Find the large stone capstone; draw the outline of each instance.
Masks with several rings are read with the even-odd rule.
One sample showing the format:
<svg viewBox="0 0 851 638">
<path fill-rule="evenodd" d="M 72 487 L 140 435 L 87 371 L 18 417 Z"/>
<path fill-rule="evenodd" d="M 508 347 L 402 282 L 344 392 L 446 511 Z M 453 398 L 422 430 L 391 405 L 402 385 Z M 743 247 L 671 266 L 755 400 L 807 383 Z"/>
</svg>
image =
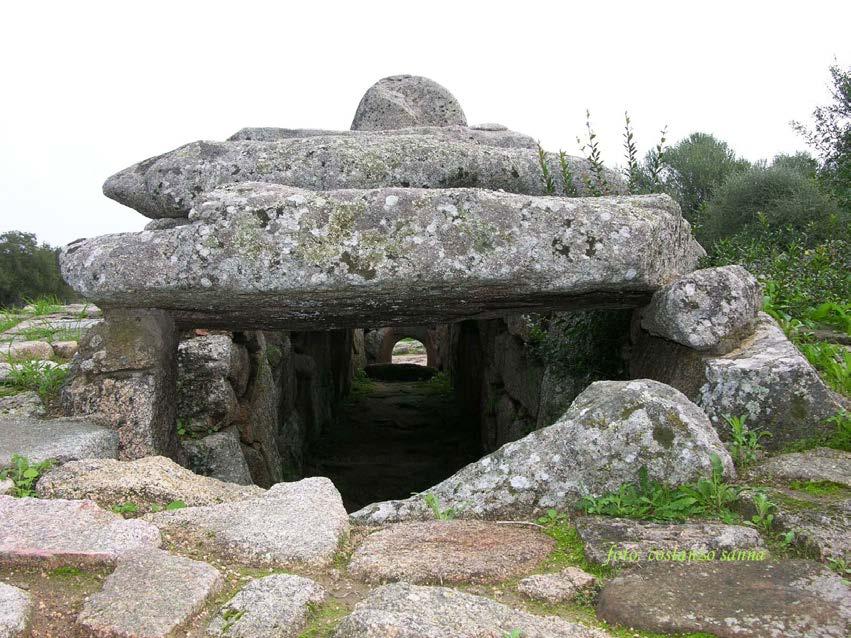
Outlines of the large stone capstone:
<svg viewBox="0 0 851 638">
<path fill-rule="evenodd" d="M 62 275 L 79 293 L 103 307 L 151 307 L 168 311 L 180 325 L 229 326 L 294 329 L 370 325 L 412 325 L 500 314 L 512 309 L 531 311 L 591 307 L 634 307 L 646 303 L 654 291 L 692 269 L 702 252 L 674 201 L 663 195 L 574 198 L 541 197 L 467 188 L 437 190 L 402 188 L 316 192 L 275 184 L 254 182 L 233 185 L 196 196 L 188 224 L 168 229 L 106 236 L 74 242 L 61 251 Z"/>
<path fill-rule="evenodd" d="M 544 195 L 547 191 L 542 175 L 538 151 L 533 148 L 497 147 L 477 140 L 449 139 L 446 134 L 405 134 L 389 135 L 386 131 L 359 135 L 337 135 L 282 139 L 275 141 L 197 141 L 136 164 L 108 178 L 103 187 L 105 195 L 151 218 L 185 218 L 205 193 L 227 184 L 254 181 L 291 186 L 316 191 L 340 189 L 368 189 L 386 187 L 434 188 L 476 187 L 522 194 Z M 585 181 L 593 179 L 585 159 L 567 156 L 574 186 L 579 194 L 589 194 Z M 554 181 L 554 193 L 561 194 L 564 190 L 558 155 L 549 153 L 544 156 Z M 615 192 L 622 192 L 621 180 L 607 170 L 607 179 Z"/>
</svg>

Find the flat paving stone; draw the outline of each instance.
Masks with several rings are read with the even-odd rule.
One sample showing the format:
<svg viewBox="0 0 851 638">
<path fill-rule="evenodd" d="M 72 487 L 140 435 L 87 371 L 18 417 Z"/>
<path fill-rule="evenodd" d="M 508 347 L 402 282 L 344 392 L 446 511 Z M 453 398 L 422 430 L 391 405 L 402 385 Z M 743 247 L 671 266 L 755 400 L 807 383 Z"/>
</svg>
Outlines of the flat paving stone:
<svg viewBox="0 0 851 638">
<path fill-rule="evenodd" d="M 371 583 L 403 580 L 412 583 L 492 583 L 532 572 L 554 549 L 555 541 L 532 527 L 500 524 L 491 522 L 454 520 L 399 523 L 368 536 L 355 551 L 349 565 L 349 573 L 356 578 Z"/>
<path fill-rule="evenodd" d="M 16 587 L 0 582 L 0 638 L 17 638 L 26 636 L 32 612 L 33 604 L 31 596 L 26 592 Z"/>
<path fill-rule="evenodd" d="M 0 419 L 5 420 L 12 420 L 24 418 L 35 418 L 44 416 L 46 409 L 41 399 L 37 393 L 33 391 L 26 391 L 9 396 L 0 398 Z"/>
<path fill-rule="evenodd" d="M 654 563 L 634 570 L 609 582 L 598 597 L 597 616 L 610 623 L 648 631 L 668 633 L 705 632 L 723 638 L 847 638 L 851 629 L 851 590 L 836 573 L 813 561 L 794 560 L 779 562 L 718 562 L 695 564 Z"/>
<path fill-rule="evenodd" d="M 0 344 L 0 357 L 12 361 L 41 360 L 49 360 L 53 357 L 54 353 L 53 349 L 50 344 L 42 341 L 31 341 L 12 341 Z"/>
<path fill-rule="evenodd" d="M 178 500 L 190 506 L 201 506 L 262 496 L 266 491 L 254 485 L 236 485 L 196 474 L 165 457 L 151 456 L 131 461 L 122 461 L 111 459 L 86 459 L 70 462 L 45 474 L 37 483 L 37 494 L 44 498 L 90 499 L 107 508 L 122 503 L 134 503 L 141 512 L 148 511 L 153 503 L 162 506 Z"/>
<path fill-rule="evenodd" d="M 532 575 L 521 580 L 518 584 L 518 591 L 533 599 L 553 604 L 557 604 L 571 600 L 582 590 L 592 587 L 597 580 L 594 576 L 576 567 L 569 567 L 557 573 Z"/>
<path fill-rule="evenodd" d="M 311 605 L 319 605 L 325 600 L 326 592 L 322 586 L 308 578 L 292 575 L 277 574 L 251 581 L 221 608 L 208 627 L 206 635 L 218 638 L 297 638 L 306 625 L 310 612 Z"/>
<path fill-rule="evenodd" d="M 0 565 L 13 566 L 35 564 L 48 566 L 113 564 L 121 556 L 131 550 L 157 548 L 162 540 L 156 527 L 142 520 L 125 520 L 118 515 L 102 509 L 91 501 L 48 500 L 0 496 Z"/>
<path fill-rule="evenodd" d="M 758 532 L 752 527 L 709 523 L 661 524 L 629 519 L 591 516 L 579 518 L 576 522 L 576 528 L 585 545 L 585 555 L 588 560 L 600 564 L 662 560 L 671 552 L 708 556 L 710 552 L 715 552 L 715 559 L 722 560 L 722 554 L 729 555 L 733 552 L 744 552 L 741 559 L 754 558 L 749 552 L 762 553 L 762 558 L 767 557 L 768 553 Z"/>
<path fill-rule="evenodd" d="M 542 617 L 514 609 L 486 598 L 443 587 L 418 586 L 406 583 L 397 583 L 377 588 L 363 601 L 356 606 L 353 613 L 343 619 L 334 634 L 334 638 L 502 638 L 516 631 L 523 638 L 604 638 L 611 635 L 606 632 L 554 617 Z"/>
<path fill-rule="evenodd" d="M 33 463 L 50 460 L 61 463 L 84 458 L 115 458 L 118 453 L 118 436 L 116 432 L 87 420 L 66 418 L 43 420 L 31 418 L 0 419 L 0 467 L 10 466 L 12 454 L 17 454 L 27 457 Z"/>
<path fill-rule="evenodd" d="M 788 481 L 800 480 L 811 481 L 829 481 L 851 488 L 851 452 L 820 447 L 798 453 L 783 454 L 773 457 L 753 468 L 750 473 L 752 477 L 763 477 Z"/>
<path fill-rule="evenodd" d="M 199 541 L 212 550 L 243 564 L 258 566 L 325 565 L 332 560 L 341 539 L 349 530 L 348 516 L 338 492 L 329 478 L 315 477 L 295 482 L 275 484 L 263 497 L 202 507 L 193 507 L 148 515 L 144 518 L 164 530 L 185 530 L 196 533 Z"/>
<path fill-rule="evenodd" d="M 105 581 L 101 591 L 89 597 L 77 619 L 77 624 L 90 634 L 99 638 L 169 638 L 182 635 L 179 630 L 187 625 L 222 588 L 224 581 L 219 571 L 209 564 L 173 555 L 161 550 L 150 550 L 131 553 L 122 558 L 114 571 Z"/>
</svg>

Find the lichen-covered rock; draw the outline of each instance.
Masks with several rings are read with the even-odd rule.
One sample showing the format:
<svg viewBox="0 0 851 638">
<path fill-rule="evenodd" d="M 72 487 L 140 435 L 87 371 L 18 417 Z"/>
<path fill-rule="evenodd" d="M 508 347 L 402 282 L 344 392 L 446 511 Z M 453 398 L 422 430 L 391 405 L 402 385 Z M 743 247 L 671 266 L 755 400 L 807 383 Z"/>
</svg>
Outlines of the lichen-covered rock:
<svg viewBox="0 0 851 638">
<path fill-rule="evenodd" d="M 670 633 L 704 632 L 722 638 L 845 638 L 851 629 L 851 590 L 838 575 L 813 561 L 792 560 L 775 563 L 767 561 L 751 562 L 655 563 L 618 577 L 609 582 L 598 597 L 597 615 L 610 623 L 653 632 Z"/>
<path fill-rule="evenodd" d="M 118 436 L 111 430 L 85 419 L 57 419 L 45 420 L 21 417 L 10 419 L 0 419 L 0 468 L 9 467 L 14 453 L 28 458 L 31 463 L 39 463 L 49 459 L 58 464 L 83 458 L 104 459 L 115 458 L 118 453 Z"/>
<path fill-rule="evenodd" d="M 133 503 L 142 511 L 146 511 L 152 505 L 164 506 L 174 501 L 180 501 L 191 506 L 209 505 L 258 497 L 265 493 L 262 488 L 246 485 L 238 485 L 195 474 L 164 457 L 153 456 L 131 461 L 87 459 L 68 463 L 49 472 L 40 479 L 37 485 L 37 494 L 43 498 L 90 499 L 107 508 L 118 504 Z"/>
<path fill-rule="evenodd" d="M 732 265 L 694 271 L 654 293 L 651 303 L 642 311 L 641 326 L 653 335 L 669 339 L 696 350 L 720 353 L 728 352 L 753 331 L 757 315 L 762 307 L 762 295 L 760 286 L 754 277 L 741 266 Z"/>
<path fill-rule="evenodd" d="M 136 549 L 149 550 L 159 547 L 161 540 L 159 532 L 155 526 L 140 520 L 124 520 L 121 516 L 102 509 L 90 500 L 49 500 L 0 496 L 0 565 L 13 567 L 31 565 L 47 567 L 70 564 L 89 565 L 111 565 L 121 556 Z"/>
<path fill-rule="evenodd" d="M 260 141 L 275 141 L 285 139 L 319 137 L 362 137 L 366 139 L 378 139 L 382 137 L 395 137 L 407 135 L 418 135 L 430 137 L 437 140 L 469 142 L 487 146 L 514 148 L 537 148 L 537 142 L 528 135 L 508 130 L 504 127 L 498 129 L 471 127 L 454 125 L 442 127 L 421 126 L 385 131 L 340 131 L 313 129 L 295 129 L 268 127 L 245 127 L 227 139 L 231 141 L 251 140 Z"/>
<path fill-rule="evenodd" d="M 181 529 L 197 533 L 199 542 L 208 546 L 214 551 L 247 565 L 282 567 L 295 564 L 324 565 L 331 561 L 341 539 L 349 530 L 347 515 L 338 492 L 328 478 L 314 477 L 291 483 L 278 483 L 261 497 L 241 501 L 203 507 L 194 507 L 148 515 L 146 519 L 163 529 Z"/>
<path fill-rule="evenodd" d="M 474 187 L 533 195 L 545 195 L 537 149 L 484 146 L 476 142 L 452 141 L 428 135 L 365 135 L 344 137 L 336 136 L 272 141 L 197 141 L 132 166 L 108 178 L 104 185 L 105 195 L 149 217 L 186 217 L 206 192 L 228 184 L 256 181 L 315 191 L 396 187 L 441 189 L 463 187 Z M 584 178 L 594 179 L 585 160 L 569 155 L 568 161 L 576 190 L 581 195 L 591 195 Z M 555 193 L 563 193 L 563 187 L 558 155 L 549 152 L 545 158 L 555 182 Z M 625 193 L 623 185 L 615 173 L 606 172 L 612 193 Z"/>
<path fill-rule="evenodd" d="M 327 326 L 391 323 L 417 325 L 503 309 L 515 303 L 534 308 L 641 305 L 654 290 L 691 269 L 702 252 L 674 201 L 663 195 L 596 198 L 539 198 L 475 189 L 388 189 L 318 193 L 269 184 L 240 184 L 207 194 L 191 214 L 196 223 L 168 230 L 106 236 L 67 245 L 61 257 L 63 275 L 82 295 L 109 304 L 128 304 L 168 309 L 177 320 L 195 324 L 318 329 Z"/>
<path fill-rule="evenodd" d="M 397 583 L 377 588 L 363 601 L 356 606 L 353 613 L 343 619 L 334 634 L 334 638 L 458 638 L 503 638 L 518 630 L 523 638 L 608 638 L 608 633 L 555 617 L 538 616 L 506 606 L 486 598 L 443 587 L 418 586 L 405 583 Z"/>
<path fill-rule="evenodd" d="M 534 432 L 469 465 L 428 491 L 439 499 L 442 507 L 453 508 L 464 518 L 526 518 L 538 515 L 550 508 L 570 509 L 584 496 L 597 496 L 617 489 L 624 483 L 637 481 L 639 469 L 646 465 L 650 478 L 674 485 L 690 482 L 711 473 L 711 454 L 719 455 L 727 477 L 735 476 L 731 459 L 705 415 L 700 409 L 674 388 L 649 380 L 596 382 L 580 394 L 562 418 L 553 425 Z M 429 517 L 430 510 L 420 495 L 408 499 L 374 504 L 350 515 L 354 522 L 374 524 Z"/>
<path fill-rule="evenodd" d="M 169 638 L 180 635 L 178 631 L 187 625 L 222 588 L 224 580 L 220 572 L 209 564 L 170 554 L 160 549 L 142 552 L 135 552 L 122 557 L 113 573 L 107 577 L 102 590 L 88 597 L 77 619 L 77 624 L 86 634 L 98 638 Z"/>
<path fill-rule="evenodd" d="M 781 454 L 768 459 L 750 470 L 750 475 L 759 478 L 779 479 L 789 481 L 799 480 L 808 481 L 827 481 L 851 488 L 851 452 L 828 448 L 821 447 L 798 453 Z"/>
<path fill-rule="evenodd" d="M 793 441 L 831 432 L 833 427 L 824 421 L 848 406 L 848 401 L 830 390 L 799 350 L 791 343 L 774 320 L 764 313 L 759 313 L 754 333 L 728 354 L 718 356 L 700 352 L 673 342 L 652 336 L 642 330 L 634 330 L 629 372 L 632 376 L 651 378 L 677 388 L 703 409 L 722 438 L 729 438 L 730 428 L 724 416 L 745 416 L 748 427 L 762 430 L 772 435 L 762 439 L 762 445 L 771 450 L 778 450 Z"/>
<path fill-rule="evenodd" d="M 701 386 L 696 400 L 719 430 L 726 431 L 725 415 L 746 416 L 748 426 L 772 433 L 762 441 L 768 449 L 779 449 L 789 442 L 831 430 L 832 426 L 824 421 L 839 412 L 844 406 L 840 397 L 827 388 L 817 372 L 801 353 L 787 338 L 776 322 L 767 315 L 760 313 L 756 333 L 737 349 L 722 357 L 706 358 L 705 363 L 705 383 Z"/>
<path fill-rule="evenodd" d="M 207 635 L 217 638 L 296 638 L 300 636 L 306 624 L 312 607 L 320 605 L 326 598 L 326 590 L 312 579 L 294 575 L 276 574 L 251 581 L 223 606 L 207 628 Z"/>
<path fill-rule="evenodd" d="M 188 439 L 183 441 L 183 446 L 186 451 L 192 471 L 198 474 L 211 477 L 223 481 L 243 485 L 252 485 L 252 479 L 248 465 L 242 451 L 238 433 L 233 427 L 198 439 Z"/>
<path fill-rule="evenodd" d="M 421 76 L 396 75 L 381 79 L 369 88 L 360 101 L 350 129 L 354 130 L 377 130 L 400 129 L 413 126 L 449 126 L 454 125 L 467 126 L 466 118 L 460 105 L 454 96 L 445 88 L 432 80 Z"/>
<path fill-rule="evenodd" d="M 397 524 L 368 536 L 356 549 L 349 564 L 349 572 L 358 579 L 374 583 L 397 581 L 426 584 L 473 583 L 498 582 L 533 571 L 555 547 L 554 541 L 537 530 L 482 521 L 423 521 Z"/>
<path fill-rule="evenodd" d="M 768 553 L 756 528 L 739 525 L 727 525 L 719 523 L 699 523 L 663 524 L 619 518 L 599 517 L 581 517 L 576 522 L 576 528 L 585 546 L 585 555 L 588 560 L 599 564 L 620 565 L 666 559 L 666 553 L 683 552 L 674 556 L 674 560 L 681 555 L 707 556 L 711 551 L 719 561 L 723 555 L 736 556 L 755 557 L 766 557 Z"/>
<path fill-rule="evenodd" d="M 22 589 L 0 582 L 0 638 L 24 638 L 28 633 L 28 628 L 33 609 L 33 601 L 30 595 Z"/>
<path fill-rule="evenodd" d="M 569 567 L 557 573 L 532 575 L 523 579 L 518 583 L 518 591 L 528 596 L 534 600 L 538 600 L 551 604 L 557 604 L 567 602 L 574 598 L 579 592 L 593 586 L 596 580 L 594 576 L 576 567 Z"/>
</svg>

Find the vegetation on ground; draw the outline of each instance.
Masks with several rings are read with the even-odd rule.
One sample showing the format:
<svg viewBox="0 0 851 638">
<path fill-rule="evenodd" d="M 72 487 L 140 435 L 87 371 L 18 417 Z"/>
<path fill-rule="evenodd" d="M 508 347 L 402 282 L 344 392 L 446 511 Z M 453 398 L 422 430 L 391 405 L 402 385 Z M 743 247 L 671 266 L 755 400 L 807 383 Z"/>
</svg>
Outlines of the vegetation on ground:
<svg viewBox="0 0 851 638">
<path fill-rule="evenodd" d="M 12 467 L 0 471 L 0 480 L 10 479 L 14 485 L 14 489 L 12 495 L 18 497 L 31 497 L 35 496 L 35 487 L 38 480 L 42 475 L 54 465 L 53 461 L 49 459 L 38 463 L 31 463 L 28 458 L 17 454 L 13 454 L 11 459 Z"/>
<path fill-rule="evenodd" d="M 10 358 L 9 363 L 11 367 L 4 383 L 2 384 L 16 392 L 31 391 L 36 391 L 44 402 L 48 402 L 57 395 L 68 374 L 67 369 L 59 366 L 53 362 L 48 362 L 35 360 L 13 361 Z"/>
<path fill-rule="evenodd" d="M 750 429 L 746 424 L 747 415 L 736 416 L 726 415 L 724 417 L 731 429 L 731 439 L 730 450 L 733 461 L 737 468 L 743 469 L 755 462 L 763 449 L 760 440 L 771 435 L 770 433 L 756 429 Z"/>
</svg>

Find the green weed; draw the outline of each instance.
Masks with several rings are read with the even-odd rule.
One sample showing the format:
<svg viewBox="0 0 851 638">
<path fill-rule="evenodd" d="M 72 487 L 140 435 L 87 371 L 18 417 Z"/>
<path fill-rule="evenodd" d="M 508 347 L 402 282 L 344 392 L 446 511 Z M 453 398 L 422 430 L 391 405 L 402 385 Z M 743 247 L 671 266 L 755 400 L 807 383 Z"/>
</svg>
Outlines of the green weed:
<svg viewBox="0 0 851 638">
<path fill-rule="evenodd" d="M 41 361 L 31 360 L 19 362 L 10 361 L 12 367 L 8 374 L 5 384 L 12 387 L 18 391 L 34 390 L 45 400 L 56 395 L 64 382 L 68 373 L 66 369 Z"/>
<path fill-rule="evenodd" d="M 539 166 L 541 173 L 541 179 L 544 186 L 545 192 L 548 195 L 555 195 L 555 187 L 554 180 L 549 168 L 545 152 L 539 141 L 537 148 Z"/>
<path fill-rule="evenodd" d="M 442 509 L 440 503 L 439 498 L 435 495 L 431 493 L 427 493 L 422 495 L 424 501 L 431 510 L 436 520 L 441 520 L 445 521 L 452 520 L 457 517 L 457 512 L 452 508 Z"/>
<path fill-rule="evenodd" d="M 749 521 L 745 521 L 746 524 L 766 532 L 770 532 L 773 526 L 775 516 L 774 515 L 777 510 L 777 505 L 770 501 L 765 493 L 761 492 L 756 492 L 753 497 L 753 504 L 756 512 Z"/>
<path fill-rule="evenodd" d="M 790 483 L 790 489 L 798 491 L 802 491 L 814 496 L 826 496 L 843 493 L 849 489 L 844 486 L 830 481 L 802 480 L 797 480 Z"/>
<path fill-rule="evenodd" d="M 746 424 L 746 415 L 738 416 L 724 415 L 724 418 L 731 427 L 731 451 L 734 464 L 740 468 L 745 468 L 754 462 L 762 448 L 760 441 L 763 437 L 768 437 L 771 433 L 748 428 Z"/>
<path fill-rule="evenodd" d="M 126 514 L 134 514 L 138 512 L 139 508 L 135 503 L 131 502 L 125 502 L 114 505 L 111 509 L 112 512 L 123 515 Z"/>
<path fill-rule="evenodd" d="M 20 497 L 31 497 L 35 496 L 35 486 L 39 478 L 54 465 L 53 460 L 46 460 L 39 463 L 33 464 L 27 458 L 17 454 L 13 454 L 11 460 L 13 467 L 0 471 L 0 480 L 11 479 L 14 485 L 13 496 Z"/>
<path fill-rule="evenodd" d="M 24 298 L 25 308 L 28 312 L 36 316 L 42 316 L 55 313 L 60 312 L 63 306 L 63 302 L 55 295 L 48 295 L 35 298 Z"/>
</svg>

